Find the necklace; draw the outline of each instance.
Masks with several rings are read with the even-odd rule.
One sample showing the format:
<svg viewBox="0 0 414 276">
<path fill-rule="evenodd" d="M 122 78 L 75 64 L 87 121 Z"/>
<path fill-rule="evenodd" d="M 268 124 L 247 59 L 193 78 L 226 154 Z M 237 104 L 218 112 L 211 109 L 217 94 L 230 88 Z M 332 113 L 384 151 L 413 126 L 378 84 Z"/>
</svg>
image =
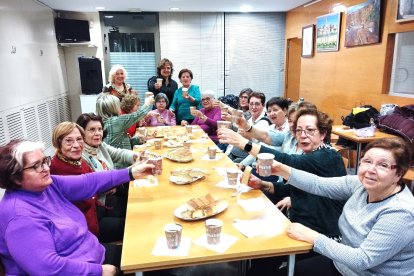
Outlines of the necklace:
<svg viewBox="0 0 414 276">
<path fill-rule="evenodd" d="M 57 151 L 57 156 L 60 160 L 75 166 L 79 166 L 80 168 L 81 164 L 81 159 L 79 160 L 70 160 L 68 159 L 60 153 L 58 152 Z"/>
</svg>

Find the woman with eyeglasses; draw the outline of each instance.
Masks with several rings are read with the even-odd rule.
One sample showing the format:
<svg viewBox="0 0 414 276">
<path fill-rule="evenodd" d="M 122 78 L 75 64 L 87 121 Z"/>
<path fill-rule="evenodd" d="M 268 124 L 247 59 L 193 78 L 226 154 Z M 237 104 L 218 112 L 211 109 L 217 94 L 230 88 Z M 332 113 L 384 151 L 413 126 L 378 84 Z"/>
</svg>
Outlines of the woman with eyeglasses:
<svg viewBox="0 0 414 276">
<path fill-rule="evenodd" d="M 342 177 L 330 178 L 320 177 L 291 167 L 275 161 L 272 165 L 272 173 L 288 180 L 288 184 L 312 194 L 346 202 L 339 220 L 339 227 L 342 237 L 341 243 L 332 240 L 312 227 L 308 227 L 298 223 L 292 223 L 287 230 L 288 235 L 295 239 L 308 242 L 313 244 L 313 250 L 322 255 L 296 263 L 295 275 L 414 275 L 414 198 L 409 188 L 402 182 L 402 178 L 409 168 L 412 154 L 411 146 L 400 138 L 387 138 L 373 141 L 366 146 L 362 154 L 358 175 L 350 175 Z"/>
<path fill-rule="evenodd" d="M 62 122 L 55 127 L 52 136 L 52 141 L 53 145 L 56 149 L 56 153 L 51 162 L 50 169 L 51 174 L 58 175 L 76 175 L 85 174 L 93 172 L 92 168 L 82 158 L 82 154 L 84 146 L 84 141 L 85 133 L 82 127 L 72 122 Z M 84 214 L 90 231 L 97 236 L 101 242 L 110 242 L 122 240 L 125 219 L 121 217 L 117 217 L 105 216 L 105 210 L 98 210 L 107 208 L 98 199 L 98 195 L 94 195 L 88 199 L 73 202 Z"/>
<path fill-rule="evenodd" d="M 194 125 L 199 125 L 214 143 L 218 144 L 217 131 L 217 121 L 221 120 L 221 112 L 219 107 L 213 107 L 213 101 L 215 98 L 215 93 L 211 90 L 206 90 L 201 93 L 201 102 L 203 107 L 199 110 L 193 110 L 191 113 L 195 118 L 191 124 Z M 186 124 L 187 122 L 183 123 Z"/>
<path fill-rule="evenodd" d="M 114 170 L 116 162 L 127 164 L 133 164 L 139 157 L 139 155 L 131 150 L 115 148 L 103 142 L 104 132 L 103 127 L 104 127 L 102 118 L 100 116 L 93 113 L 84 113 L 77 118 L 76 123 L 84 129 L 84 141 L 82 155 L 83 162 L 86 162 L 93 171 Z M 113 191 L 106 191 L 100 194 L 98 199 L 103 206 L 110 207 L 104 209 L 98 207 L 98 211 L 105 213 L 103 214 L 109 213 L 115 216 L 125 217 L 127 198 L 127 187 L 121 185 L 117 187 L 117 193 L 113 195 Z M 125 185 L 128 186 L 129 183 Z"/>
<path fill-rule="evenodd" d="M 191 123 L 195 117 L 190 113 L 190 107 L 193 106 L 198 109 L 200 105 L 201 97 L 199 86 L 192 84 L 193 74 L 191 70 L 185 68 L 180 71 L 178 76 L 183 86 L 177 89 L 174 95 L 173 101 L 171 102 L 170 109 L 172 111 L 176 114 L 177 125 L 181 125 L 181 123 L 184 119 L 187 123 Z"/>
<path fill-rule="evenodd" d="M 147 126 L 175 126 L 176 124 L 176 118 L 175 114 L 171 110 L 167 109 L 168 104 L 169 106 L 169 101 L 167 96 L 163 93 L 158 93 L 155 97 L 155 105 L 156 109 L 149 112 L 145 118 L 144 120 L 145 120 Z"/>
<path fill-rule="evenodd" d="M 298 146 L 303 152 L 303 154 L 286 154 L 265 146 L 253 143 L 246 138 L 228 129 L 218 129 L 219 142 L 232 144 L 247 151 L 254 156 L 260 153 L 271 153 L 275 155 L 275 160 L 298 169 L 313 173 L 320 176 L 329 177 L 342 176 L 346 175 L 346 170 L 341 155 L 329 145 L 329 138 L 332 127 L 332 121 L 327 114 L 319 111 L 316 108 L 309 106 L 297 109 L 295 121 L 293 125 Z M 344 201 L 330 199 L 308 193 L 291 186 L 290 191 L 291 202 L 290 215 L 291 221 L 301 223 L 316 230 L 321 233 L 336 240 L 340 240 L 340 232 L 338 226 L 338 220 L 343 208 Z M 252 188 L 258 189 L 271 194 L 275 192 L 275 187 L 273 183 L 261 180 L 260 178 L 253 176 L 249 183 Z M 311 256 L 312 254 L 306 256 L 301 254 L 300 258 Z M 251 124 L 246 131 L 252 127 Z"/>
<path fill-rule="evenodd" d="M 50 174 L 50 158 L 45 156 L 43 143 L 23 140 L 14 140 L 0 147 L 0 187 L 6 190 L 5 194 L 0 202 L 0 256 L 5 268 L 7 275 L 113 275 L 117 274 L 116 264 L 112 254 L 122 252 L 113 250 L 114 246 L 109 244 L 101 245 L 95 235 L 89 231 L 84 215 L 72 202 L 81 201 L 91 198 L 94 194 L 108 190 L 122 183 L 148 175 L 154 165 L 137 163 L 126 169 L 93 173 L 75 176 L 58 176 Z M 81 141 L 81 136 L 75 135 L 62 142 L 67 146 L 71 145 L 76 147 Z"/>
</svg>

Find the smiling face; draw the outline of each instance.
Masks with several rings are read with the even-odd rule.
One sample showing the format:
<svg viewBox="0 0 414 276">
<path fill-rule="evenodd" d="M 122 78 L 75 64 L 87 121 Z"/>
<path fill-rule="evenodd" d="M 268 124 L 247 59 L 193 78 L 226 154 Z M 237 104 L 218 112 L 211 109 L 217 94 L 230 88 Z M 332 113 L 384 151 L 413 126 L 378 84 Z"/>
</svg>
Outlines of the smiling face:
<svg viewBox="0 0 414 276">
<path fill-rule="evenodd" d="M 50 168 L 45 164 L 43 165 L 43 169 L 41 172 L 37 172 L 34 168 L 27 168 L 37 164 L 35 163 L 40 163 L 44 160 L 45 156 L 42 150 L 37 150 L 32 152 L 27 152 L 24 156 L 24 167 L 29 169 L 23 170 L 22 180 L 17 182 L 22 186 L 22 189 L 33 192 L 38 192 L 42 191 L 48 187 L 52 183 L 52 179 L 50 177 Z"/>
<path fill-rule="evenodd" d="M 256 120 L 261 114 L 264 108 L 264 106 L 262 103 L 260 98 L 254 97 L 250 97 L 249 104 L 249 110 L 252 116 L 253 120 Z"/>
<path fill-rule="evenodd" d="M 100 147 L 98 146 L 102 143 L 103 133 L 103 128 L 100 122 L 101 121 L 96 121 L 93 120 L 89 121 L 85 128 L 85 142 L 89 145 L 93 147 Z"/>
<path fill-rule="evenodd" d="M 189 87 L 191 84 L 192 79 L 189 72 L 185 72 L 181 74 L 180 81 L 182 83 L 183 87 Z"/>
<path fill-rule="evenodd" d="M 296 128 L 296 138 L 298 142 L 298 146 L 306 153 L 312 152 L 312 151 L 317 149 L 323 142 L 324 137 L 325 139 L 325 134 L 321 133 L 320 132 L 317 127 L 317 117 L 314 115 L 303 115 L 298 118 Z"/>
<path fill-rule="evenodd" d="M 71 133 L 70 132 L 67 136 L 63 137 L 61 145 L 60 151 L 64 157 L 68 158 L 67 159 L 76 161 L 80 159 L 81 157 L 82 152 L 83 148 L 83 142 L 84 144 L 83 138 L 78 128 L 74 128 Z"/>
<path fill-rule="evenodd" d="M 171 74 L 171 67 L 170 63 L 165 63 L 163 67 L 162 67 L 160 71 L 161 75 L 164 79 L 168 79 Z"/>
<path fill-rule="evenodd" d="M 274 124 L 278 127 L 282 126 L 285 123 L 287 110 L 286 109 L 284 110 L 279 106 L 276 104 L 274 104 L 268 107 L 267 113 L 269 118 L 272 122 Z"/>
<path fill-rule="evenodd" d="M 208 110 L 212 108 L 213 108 L 213 101 L 211 97 L 207 95 L 204 95 L 201 100 L 202 104 L 203 107 L 207 110 Z"/>
<path fill-rule="evenodd" d="M 125 79 L 125 75 L 123 70 L 122 69 L 118 69 L 120 70 L 117 70 L 114 76 L 114 83 L 117 85 L 122 85 L 124 83 Z"/>
<path fill-rule="evenodd" d="M 392 153 L 388 150 L 380 148 L 370 148 L 365 154 L 361 161 L 358 171 L 358 177 L 370 196 L 379 197 L 377 200 L 381 199 L 381 195 L 387 195 L 392 194 L 392 192 L 396 187 L 399 180 L 401 176 L 397 174 L 395 166 L 396 162 Z"/>
</svg>

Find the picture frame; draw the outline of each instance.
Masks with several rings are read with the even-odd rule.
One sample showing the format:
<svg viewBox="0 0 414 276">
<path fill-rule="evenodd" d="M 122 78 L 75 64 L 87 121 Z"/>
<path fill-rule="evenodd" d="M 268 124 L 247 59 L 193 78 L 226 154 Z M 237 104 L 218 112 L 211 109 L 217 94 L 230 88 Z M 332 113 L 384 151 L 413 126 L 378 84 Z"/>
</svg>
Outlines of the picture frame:
<svg viewBox="0 0 414 276">
<path fill-rule="evenodd" d="M 370 0 L 348 8 L 346 14 L 345 45 L 345 47 L 350 47 L 359 46 L 378 43 L 380 42 L 380 38 L 381 0 Z"/>
<path fill-rule="evenodd" d="M 310 24 L 312 25 L 309 25 L 302 27 L 302 52 L 301 56 L 305 58 L 309 58 L 313 57 L 314 51 L 314 24 Z"/>
<path fill-rule="evenodd" d="M 336 13 L 333 13 L 317 17 L 316 32 L 316 46 L 317 52 L 321 52 L 338 51 L 339 49 L 339 44 L 341 21 L 341 13 L 340 12 Z"/>
<path fill-rule="evenodd" d="M 414 20 L 414 2 L 410 0 L 398 0 L 398 2 L 396 12 L 396 21 L 399 22 L 403 22 L 407 21 Z"/>
</svg>

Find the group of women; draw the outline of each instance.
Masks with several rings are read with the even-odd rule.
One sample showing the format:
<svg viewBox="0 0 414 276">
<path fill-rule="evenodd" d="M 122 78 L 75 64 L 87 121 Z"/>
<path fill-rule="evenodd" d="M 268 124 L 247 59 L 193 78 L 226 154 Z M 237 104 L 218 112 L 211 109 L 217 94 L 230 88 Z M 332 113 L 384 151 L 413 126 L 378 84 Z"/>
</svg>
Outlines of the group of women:
<svg viewBox="0 0 414 276">
<path fill-rule="evenodd" d="M 153 94 L 146 97 L 141 107 L 138 95 L 124 82 L 128 73 L 120 66 L 114 66 L 110 73 L 110 82 L 97 100 L 96 113 L 81 114 L 75 122 L 62 122 L 53 129 L 52 142 L 57 151 L 52 158 L 45 156 L 43 143 L 15 139 L 0 148 L 0 187 L 7 191 L 0 203 L 0 256 L 8 275 L 28 274 L 33 275 L 115 275 L 120 262 L 121 246 L 114 242 L 122 240 L 129 181 L 146 175 L 154 168 L 131 149 L 134 144 L 143 142 L 144 137 L 135 134 L 137 126 L 153 126 L 198 124 L 218 146 L 230 145 L 227 152 L 240 169 L 255 165 L 255 159 L 260 152 L 274 154 L 271 177 L 261 177 L 259 171 L 253 170 L 248 185 L 255 189 L 260 189 L 282 209 L 289 209 L 289 216 L 292 222 L 286 231 L 291 238 L 313 243 L 313 252 L 300 256 L 296 266 L 296 275 L 414 275 L 414 234 L 410 231 L 414 223 L 414 197 L 401 179 L 409 167 L 412 154 L 410 145 L 398 138 L 376 140 L 368 144 L 362 154 L 358 175 L 347 175 L 341 156 L 329 144 L 333 120 L 310 102 L 292 103 L 284 98 L 274 97 L 266 101 L 264 94 L 245 89 L 240 92 L 238 108 L 215 103 L 215 92 L 207 90 L 201 92 L 198 86 L 191 84 L 194 75 L 188 68 L 178 72 L 182 87 L 172 80 L 173 64 L 167 59 L 162 59 L 157 69 L 158 75 L 148 80 L 148 88 Z M 248 274 L 277 275 L 283 271 L 277 269 L 281 260 L 277 258 L 253 261 Z M 230 120 L 233 124 L 232 128 L 217 128 L 218 120 Z M 190 111 L 191 105 L 197 108 Z"/>
</svg>

